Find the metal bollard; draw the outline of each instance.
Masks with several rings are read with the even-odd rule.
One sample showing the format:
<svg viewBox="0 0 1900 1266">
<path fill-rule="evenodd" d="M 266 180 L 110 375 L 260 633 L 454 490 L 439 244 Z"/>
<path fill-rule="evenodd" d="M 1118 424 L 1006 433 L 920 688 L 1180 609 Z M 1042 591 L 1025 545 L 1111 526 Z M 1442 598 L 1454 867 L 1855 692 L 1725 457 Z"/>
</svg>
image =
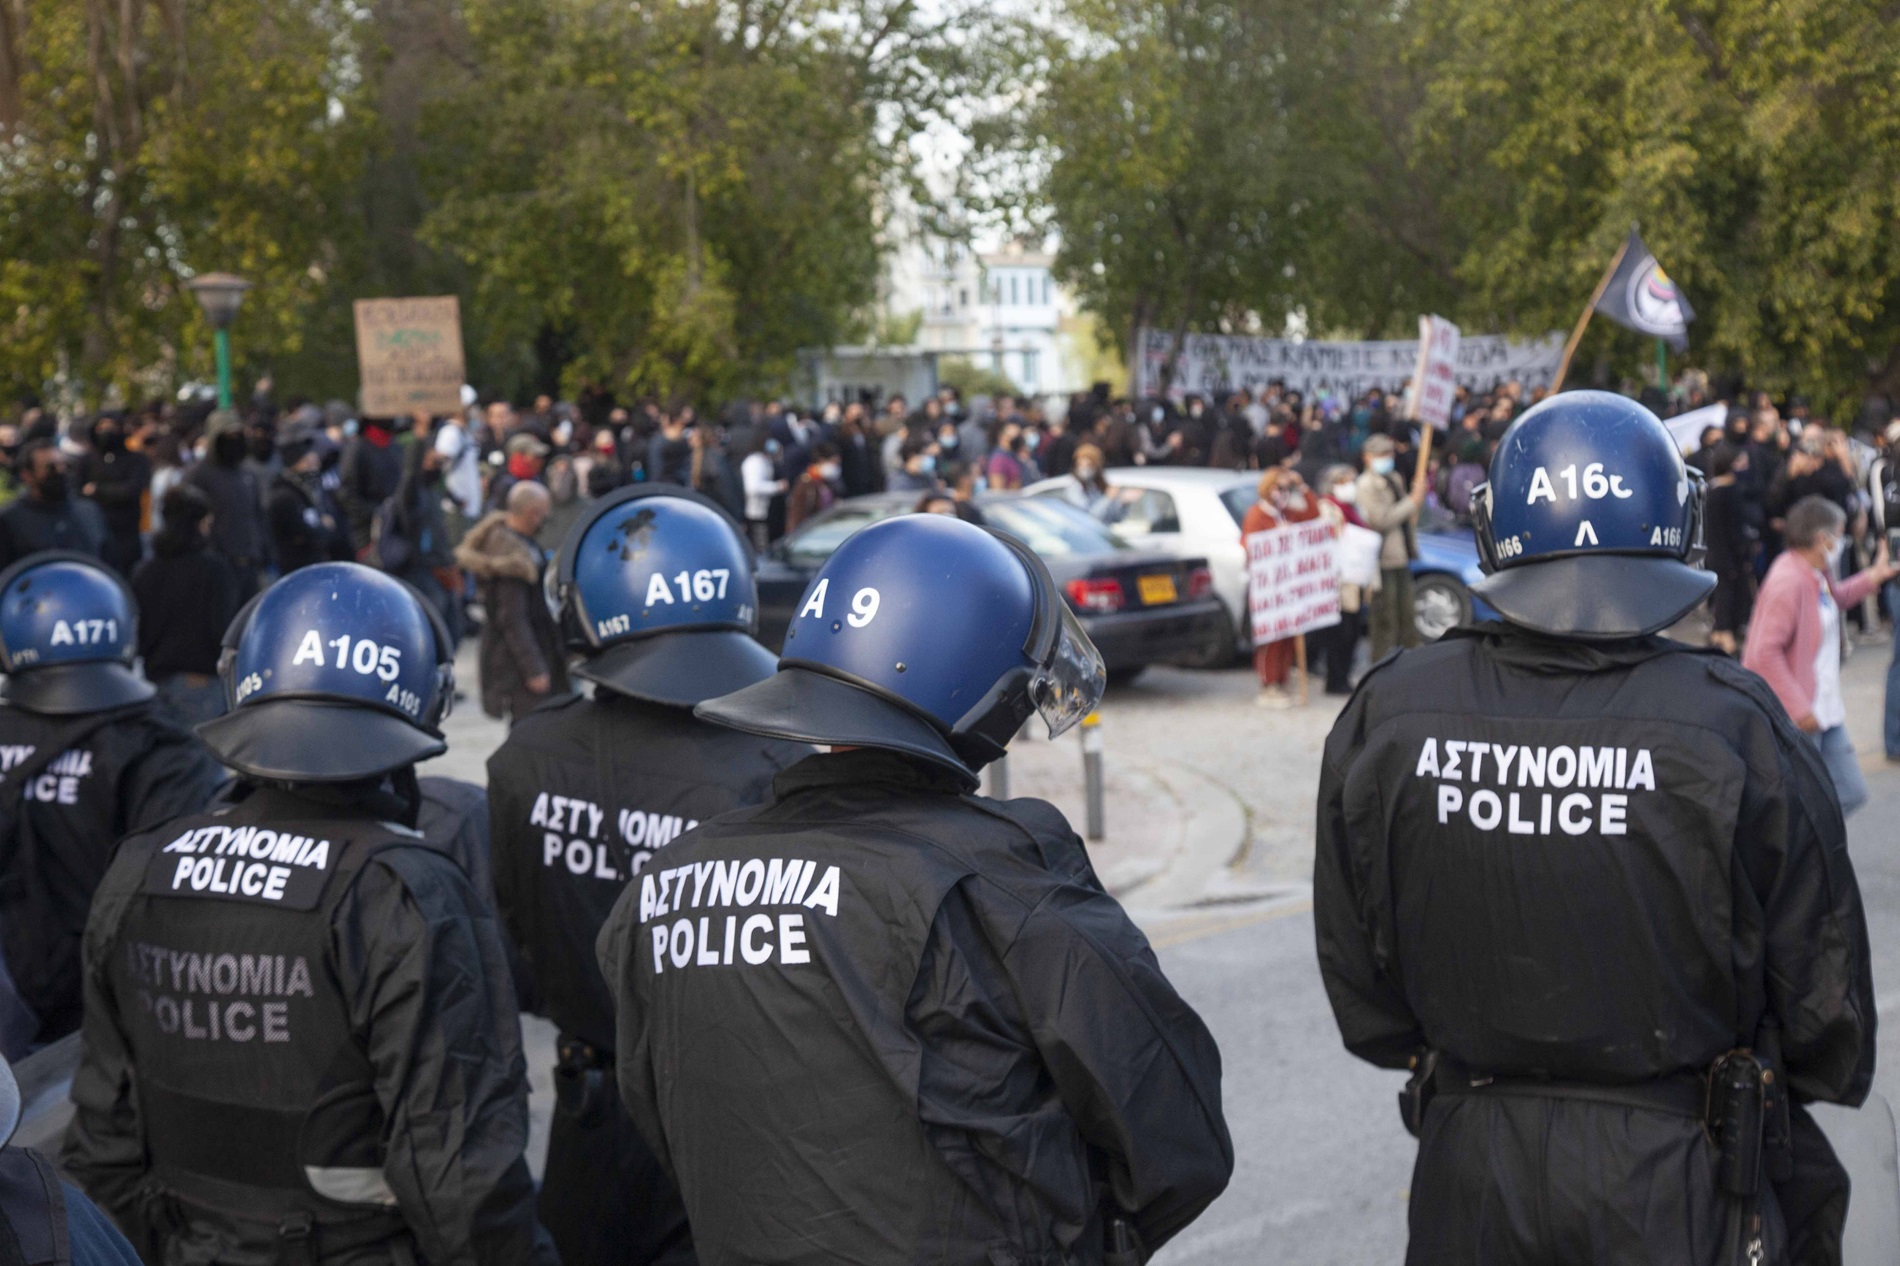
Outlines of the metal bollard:
<svg viewBox="0 0 1900 1266">
<path fill-rule="evenodd" d="M 1099 841 L 1105 836 L 1104 816 L 1103 743 L 1099 727 L 1099 712 L 1091 712 L 1080 722 L 1080 730 L 1085 780 L 1086 814 L 1085 835 L 1088 840 Z"/>
<path fill-rule="evenodd" d="M 1006 753 L 988 766 L 989 780 L 988 797 L 998 800 L 1006 800 L 1010 798 L 1009 758 Z"/>
</svg>

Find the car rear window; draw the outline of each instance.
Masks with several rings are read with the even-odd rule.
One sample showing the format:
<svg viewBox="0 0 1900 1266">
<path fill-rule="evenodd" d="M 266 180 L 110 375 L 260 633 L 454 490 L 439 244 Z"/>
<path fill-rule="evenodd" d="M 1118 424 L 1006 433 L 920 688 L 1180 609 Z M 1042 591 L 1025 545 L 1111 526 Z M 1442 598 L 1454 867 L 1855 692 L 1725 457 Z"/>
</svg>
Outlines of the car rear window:
<svg viewBox="0 0 1900 1266">
<path fill-rule="evenodd" d="M 1125 548 L 1105 527 L 1086 512 L 1065 502 L 1036 497 L 1006 500 L 986 500 L 980 506 L 989 524 L 1019 538 L 1039 555 L 1045 558 L 1109 554 Z"/>
<path fill-rule="evenodd" d="M 785 549 L 791 559 L 806 563 L 821 563 L 830 557 L 847 537 L 868 524 L 901 512 L 906 508 L 900 504 L 846 507 L 813 522 L 787 539 Z"/>
<path fill-rule="evenodd" d="M 1220 494 L 1220 499 L 1229 512 L 1237 526 L 1242 524 L 1246 511 L 1257 499 L 1256 489 L 1243 484 L 1229 489 Z"/>
</svg>

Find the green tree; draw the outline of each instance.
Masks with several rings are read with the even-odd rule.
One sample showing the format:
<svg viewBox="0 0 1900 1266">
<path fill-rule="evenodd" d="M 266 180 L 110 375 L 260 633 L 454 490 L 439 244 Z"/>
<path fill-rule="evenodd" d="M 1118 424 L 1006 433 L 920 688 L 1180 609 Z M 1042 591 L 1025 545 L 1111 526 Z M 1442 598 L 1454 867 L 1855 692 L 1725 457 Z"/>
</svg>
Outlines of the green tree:
<svg viewBox="0 0 1900 1266">
<path fill-rule="evenodd" d="M 919 69 L 935 37 L 908 0 L 817 0 L 621 3 L 617 0 L 476 0 L 465 7 L 481 74 L 433 114 L 438 170 L 423 239 L 466 262 L 489 350 L 558 332 L 571 356 L 566 385 L 595 381 L 660 395 L 724 394 L 781 380 L 794 369 L 797 349 L 834 342 L 872 295 L 877 271 L 880 182 L 932 93 Z"/>
<path fill-rule="evenodd" d="M 8 247 L 0 263 L 0 377 L 17 389 L 34 389 L 64 373 L 86 399 L 97 401 L 111 384 L 131 395 L 160 390 L 185 373 L 209 373 L 209 333 L 182 282 L 196 271 L 236 270 L 256 283 L 234 337 L 237 349 L 297 350 L 305 336 L 306 316 L 347 242 L 337 229 L 364 135 L 351 107 L 350 51 L 355 9 L 343 0 L 262 0 L 237 6 L 209 0 L 87 0 L 55 5 L 11 4 L 0 30 L 0 219 Z"/>
</svg>

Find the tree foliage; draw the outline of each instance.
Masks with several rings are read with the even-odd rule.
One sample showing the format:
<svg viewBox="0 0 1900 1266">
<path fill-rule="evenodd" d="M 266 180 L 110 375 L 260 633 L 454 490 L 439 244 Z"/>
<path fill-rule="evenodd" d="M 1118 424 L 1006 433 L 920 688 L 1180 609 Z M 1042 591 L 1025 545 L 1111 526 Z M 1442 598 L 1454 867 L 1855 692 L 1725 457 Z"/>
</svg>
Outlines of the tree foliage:
<svg viewBox="0 0 1900 1266">
<path fill-rule="evenodd" d="M 1692 358 L 1770 388 L 1852 396 L 1869 380 L 1900 396 L 1900 171 L 1900 13 L 1869 0 L 1420 0 L 1400 7 L 1342 0 L 1319 11 L 1291 0 L 1071 0 L 1029 60 L 1047 59 L 1046 89 L 1016 145 L 1032 150 L 1051 175 L 1033 191 L 1064 240 L 1064 269 L 1091 309 L 1124 338 L 1133 323 L 1228 329 L 1302 308 L 1318 328 L 1371 335 L 1402 333 L 1420 311 L 1439 311 L 1474 329 L 1537 333 L 1569 325 L 1633 221 L 1697 306 Z M 1584 355 L 1648 355 L 1635 337 L 1594 327 Z"/>
</svg>

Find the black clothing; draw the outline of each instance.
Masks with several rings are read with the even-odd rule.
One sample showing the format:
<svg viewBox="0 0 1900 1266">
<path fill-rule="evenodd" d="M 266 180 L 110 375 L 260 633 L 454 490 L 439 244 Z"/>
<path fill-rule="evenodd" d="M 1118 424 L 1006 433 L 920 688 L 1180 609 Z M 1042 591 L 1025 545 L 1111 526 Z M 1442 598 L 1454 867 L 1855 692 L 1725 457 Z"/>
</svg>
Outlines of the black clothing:
<svg viewBox="0 0 1900 1266">
<path fill-rule="evenodd" d="M 1487 623 L 1385 661 L 1362 684 L 1329 737 L 1321 776 L 1314 902 L 1321 969 L 1346 1047 L 1374 1064 L 1398 1069 L 1427 1047 L 1488 1076 L 1639 1085 L 1702 1072 L 1725 1051 L 1754 1044 L 1764 1020 L 1779 1021 L 1786 1080 L 1796 1099 L 1859 1103 L 1872 1081 L 1875 1018 L 1864 920 L 1837 801 L 1813 743 L 1795 731 L 1762 681 L 1725 658 L 1654 637 L 1590 645 Z M 1410 1206 L 1412 1263 L 1713 1263 L 1729 1208 L 1712 1178 L 1714 1155 L 1698 1119 L 1565 1098 L 1460 1094 L 1435 1101 L 1425 1118 Z M 1795 1111 L 1796 1177 L 1764 1199 L 1771 1261 L 1781 1261 L 1781 1212 L 1797 1259 L 1839 1233 L 1808 1211 L 1842 1175 L 1805 1113 Z"/>
<path fill-rule="evenodd" d="M 131 1247 L 82 1194 L 62 1183 L 50 1162 L 36 1150 L 8 1145 L 0 1150 L 0 1260 L 11 1266 L 138 1266 L 138 1260 Z"/>
<path fill-rule="evenodd" d="M 692 1262 L 691 1240 L 677 1191 L 618 1104 L 613 1088 L 614 1002 L 594 956 L 597 936 L 629 879 L 649 869 L 672 841 L 701 820 L 766 799 L 774 775 L 810 753 L 807 746 L 745 735 L 696 721 L 689 710 L 643 702 L 600 689 L 592 700 L 573 695 L 522 716 L 488 764 L 497 901 L 510 936 L 528 962 L 543 1012 L 559 1026 L 565 1043 L 591 1048 L 592 1060 L 563 1061 L 540 1209 L 566 1261 Z M 590 1082 L 594 1104 L 585 1112 L 576 1103 Z M 613 1243 L 622 1247 L 617 1256 L 600 1251 Z"/>
<path fill-rule="evenodd" d="M 1753 557 L 1756 544 L 1741 486 L 1736 482 L 1714 485 L 1707 490 L 1704 512 L 1705 565 L 1719 580 L 1710 600 L 1715 630 L 1739 635 L 1747 628 L 1755 591 Z"/>
<path fill-rule="evenodd" d="M 372 522 L 379 506 L 395 492 L 403 474 L 403 450 L 387 432 L 380 432 L 378 428 L 367 427 L 348 442 L 339 465 L 338 500 L 344 512 L 346 528 L 354 549 L 359 551 L 370 544 Z M 379 444 L 371 431 L 377 431 L 383 438 Z"/>
<path fill-rule="evenodd" d="M 79 1028 L 81 1008 L 80 944 L 91 903 L 120 839 L 204 806 L 226 775 L 199 741 L 170 721 L 159 701 L 151 700 L 111 711 L 78 716 L 51 716 L 0 705 L 0 820 L 10 828 L 0 832 L 0 949 L 20 994 L 39 1019 L 37 1042 L 52 1041 Z M 26 1053 L 17 1042 L 9 1041 L 9 1059 Z M 20 776 L 37 764 L 44 768 L 22 785 Z"/>
<path fill-rule="evenodd" d="M 150 461 L 141 453 L 121 448 L 89 451 L 81 462 L 77 481 L 80 487 L 92 489 L 86 495 L 100 510 L 106 529 L 104 561 L 128 576 L 141 557 L 141 538 L 146 496 L 149 490 L 152 473 Z"/>
<path fill-rule="evenodd" d="M 897 754 L 868 749 L 811 757 L 776 778 L 772 803 L 705 822 L 627 888 L 601 936 L 600 959 L 617 999 L 619 1087 L 628 1110 L 680 1184 L 703 1263 L 1101 1263 L 1105 1217 L 1119 1201 L 1151 1251 L 1188 1225 L 1227 1184 L 1233 1156 L 1220 1105 L 1219 1054 L 1200 1020 L 1169 986 L 1144 938 L 1096 879 L 1081 843 L 1053 807 L 1035 800 L 997 802 L 962 793 L 963 777 Z"/>
<path fill-rule="evenodd" d="M 329 785 L 297 791 L 263 787 L 218 813 L 191 816 L 125 842 L 103 884 L 87 931 L 85 1056 L 72 1087 L 76 1114 L 64 1148 L 65 1165 L 117 1220 L 173 1263 L 282 1260 L 282 1228 L 311 1224 L 310 1261 L 386 1261 L 400 1243 L 431 1264 L 556 1260 L 532 1213 L 532 1185 L 522 1153 L 527 1133 L 526 1085 L 512 994 L 494 921 L 460 867 L 399 819 L 414 809 L 385 791 Z"/>
<path fill-rule="evenodd" d="M 884 476 L 880 446 L 876 439 L 861 430 L 842 432 L 837 440 L 840 452 L 841 480 L 845 496 L 852 497 L 878 492 L 884 490 Z"/>
<path fill-rule="evenodd" d="M 20 497 L 0 511 L 0 570 L 33 553 L 54 549 L 78 551 L 105 561 L 107 535 L 106 523 L 99 507 L 83 497 L 72 495 L 57 503 L 39 502 L 29 494 Z"/>
<path fill-rule="evenodd" d="M 240 607 L 237 578 L 224 558 L 210 552 L 195 529 L 183 539 L 165 530 L 155 537 L 154 556 L 137 566 L 130 583 L 139 608 L 138 648 L 147 676 L 156 682 L 177 673 L 211 676 L 217 673 L 222 637 Z"/>
<path fill-rule="evenodd" d="M 215 456 L 191 465 L 182 480 L 199 490 L 210 501 L 213 515 L 209 533 L 210 548 L 229 561 L 238 580 L 240 599 L 247 599 L 256 589 L 258 569 L 267 561 L 269 544 L 262 508 L 262 495 L 251 472 L 238 461 L 227 464 Z"/>
<path fill-rule="evenodd" d="M 270 485 L 266 514 L 274 556 L 280 574 L 287 574 L 302 567 L 328 561 L 350 561 L 354 556 L 349 530 L 341 512 L 323 488 L 317 475 L 302 476 L 287 470 L 279 473 Z"/>
</svg>

